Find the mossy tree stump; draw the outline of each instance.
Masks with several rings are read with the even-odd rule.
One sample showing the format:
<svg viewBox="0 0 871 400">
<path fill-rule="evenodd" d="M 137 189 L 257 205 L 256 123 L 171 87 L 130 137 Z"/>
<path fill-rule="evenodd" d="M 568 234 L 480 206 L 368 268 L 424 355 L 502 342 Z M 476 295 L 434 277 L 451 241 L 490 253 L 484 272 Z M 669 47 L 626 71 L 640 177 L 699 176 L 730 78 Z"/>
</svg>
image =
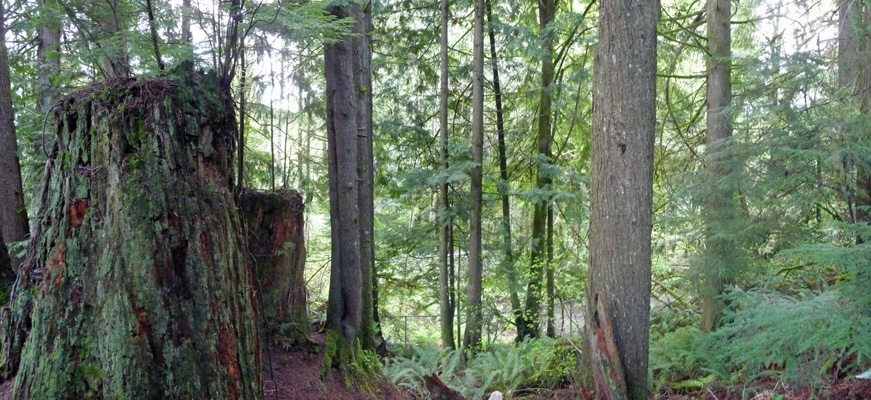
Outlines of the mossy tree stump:
<svg viewBox="0 0 871 400">
<path fill-rule="evenodd" d="M 230 156 L 236 130 L 229 97 L 222 96 L 214 77 L 180 72 L 178 77 L 139 81 L 126 80 L 95 85 L 66 99 L 56 112 L 58 143 L 49 162 L 36 231 L 27 260 L 19 274 L 6 329 L 5 360 L 7 374 L 17 370 L 13 397 L 17 399 L 103 398 L 110 399 L 262 399 L 261 370 L 252 283 L 241 225 L 230 189 Z"/>
<path fill-rule="evenodd" d="M 305 280 L 304 271 L 306 259 L 306 251 L 304 237 L 304 205 L 301 195 L 294 191 L 283 189 L 276 192 L 264 192 L 249 190 L 244 190 L 241 195 L 240 206 L 249 246 L 249 251 L 253 259 L 255 284 L 259 292 L 260 314 L 270 329 L 282 328 L 282 334 L 293 342 L 306 340 L 309 332 L 308 327 Z"/>
</svg>

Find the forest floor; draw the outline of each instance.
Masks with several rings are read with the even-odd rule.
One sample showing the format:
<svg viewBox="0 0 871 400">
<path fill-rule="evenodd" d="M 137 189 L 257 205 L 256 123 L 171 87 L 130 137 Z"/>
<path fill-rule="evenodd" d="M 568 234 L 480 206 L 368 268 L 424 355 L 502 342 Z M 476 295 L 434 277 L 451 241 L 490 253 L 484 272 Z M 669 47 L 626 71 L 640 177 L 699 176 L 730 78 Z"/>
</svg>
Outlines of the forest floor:
<svg viewBox="0 0 871 400">
<path fill-rule="evenodd" d="M 368 391 L 360 389 L 358 385 L 351 384 L 350 389 L 341 374 L 333 369 L 327 379 L 321 379 L 323 364 L 323 336 L 315 333 L 313 343 L 294 346 L 288 349 L 274 343 L 263 355 L 264 370 L 263 375 L 265 400 L 413 400 L 421 397 L 390 384 L 386 379 L 379 377 L 377 383 Z M 782 381 L 774 380 L 756 382 L 742 386 L 706 388 L 697 393 L 655 393 L 650 396 L 651 400 L 796 400 L 817 399 L 840 400 L 871 400 L 871 380 L 853 380 L 834 381 L 821 388 L 784 388 Z M 515 394 L 514 398 L 528 400 L 559 399 L 582 399 L 586 397 L 577 388 L 569 387 L 555 390 L 523 391 Z M 12 398 L 12 380 L 0 383 L 0 400 L 7 400 Z"/>
<path fill-rule="evenodd" d="M 313 343 L 294 346 L 287 350 L 273 343 L 263 355 L 264 372 L 263 373 L 265 400 L 326 400 L 330 399 L 341 400 L 366 400 L 381 399 L 404 400 L 418 399 L 417 397 L 392 385 L 384 378 L 379 376 L 376 384 L 367 391 L 360 388 L 357 384 L 352 383 L 348 388 L 342 375 L 334 368 L 326 379 L 322 379 L 324 339 L 323 334 L 313 334 Z"/>
<path fill-rule="evenodd" d="M 779 380 L 760 381 L 741 386 L 727 387 L 717 387 L 705 388 L 701 392 L 693 394 L 683 394 L 663 393 L 652 396 L 651 399 L 668 400 L 741 400 L 745 399 L 760 400 L 802 400 L 815 399 L 838 400 L 871 400 L 871 380 L 859 380 L 854 379 L 847 381 L 843 380 L 830 382 L 830 384 L 815 388 L 811 387 L 784 388 L 783 382 Z"/>
</svg>

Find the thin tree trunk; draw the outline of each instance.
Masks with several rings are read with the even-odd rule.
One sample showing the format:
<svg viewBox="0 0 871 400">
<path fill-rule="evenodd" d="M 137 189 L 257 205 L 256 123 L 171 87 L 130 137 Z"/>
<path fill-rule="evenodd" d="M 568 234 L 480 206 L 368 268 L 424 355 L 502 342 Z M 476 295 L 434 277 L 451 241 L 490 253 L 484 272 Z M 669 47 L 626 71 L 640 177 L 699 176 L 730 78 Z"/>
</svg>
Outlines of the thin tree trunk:
<svg viewBox="0 0 871 400">
<path fill-rule="evenodd" d="M 162 71 L 166 68 L 165 67 L 160 50 L 159 37 L 157 30 L 157 25 L 155 20 L 153 7 L 152 0 L 146 0 L 146 8 L 151 37 L 152 45 L 155 58 L 159 70 Z"/>
<path fill-rule="evenodd" d="M 481 228 L 482 216 L 482 176 L 483 154 L 483 70 L 484 66 L 483 49 L 484 0 L 475 0 L 475 16 L 473 40 L 473 56 L 474 60 L 473 77 L 473 101 L 472 124 L 471 151 L 473 166 L 471 172 L 471 184 L 470 197 L 471 205 L 469 251 L 468 293 L 467 316 L 465 337 L 463 342 L 465 348 L 475 352 L 481 347 L 482 315 L 482 277 L 483 273 L 482 258 L 482 232 Z"/>
<path fill-rule="evenodd" d="M 25 240 L 29 234 L 27 214 L 24 202 L 22 182 L 18 152 L 17 139 L 12 99 L 10 69 L 5 39 L 5 21 L 6 15 L 2 4 L 0 4 L 0 45 L 0 189 L 0 213 L 4 222 L 0 234 L 5 240 L 11 243 Z M 17 268 L 21 261 L 12 253 L 11 260 L 13 268 Z M 15 272 L 0 270 L 0 273 L 6 274 Z"/>
<path fill-rule="evenodd" d="M 130 63 L 127 40 L 123 37 L 128 24 L 126 12 L 124 9 L 124 0 L 105 0 L 108 11 L 108 19 L 102 44 L 104 52 L 104 64 L 103 68 L 106 79 L 122 78 L 123 79 L 131 76 L 130 69 Z"/>
<path fill-rule="evenodd" d="M 63 103 L 58 120 L 59 151 L 49 160 L 38 222 L 30 252 L 15 286 L 9 314 L 5 316 L 4 372 L 8 377 L 18 369 L 12 399 L 113 398 L 205 398 L 218 399 L 263 398 L 255 309 L 245 240 L 226 178 L 231 172 L 229 146 L 236 128 L 232 108 L 222 101 L 215 79 L 186 77 L 177 80 L 164 78 L 132 83 L 99 84 L 71 96 Z M 197 121 L 195 128 L 184 121 Z"/>
<path fill-rule="evenodd" d="M 439 225 L 439 298 L 442 348 L 454 348 L 453 321 L 453 301 L 449 299 L 452 286 L 452 276 L 449 283 L 449 265 L 448 254 L 450 250 L 449 233 L 451 223 L 448 192 L 448 182 L 441 182 L 439 189 L 440 209 L 438 221 Z M 448 164 L 448 36 L 449 0 L 441 0 L 441 28 L 440 51 L 440 82 L 439 97 L 440 101 L 439 118 L 440 168 L 443 174 L 447 174 Z"/>
<path fill-rule="evenodd" d="M 839 84 L 844 88 L 851 91 L 862 113 L 867 114 L 871 113 L 871 56 L 871 35 L 866 27 L 871 26 L 871 6 L 866 2 L 860 2 L 841 0 L 839 4 L 839 17 L 840 21 L 838 66 L 839 72 Z M 871 173 L 867 164 L 856 169 L 855 208 L 856 222 L 871 222 L 871 214 L 868 210 L 871 205 Z M 857 236 L 857 243 L 865 243 L 870 239 Z"/>
<path fill-rule="evenodd" d="M 246 96 L 247 65 L 245 56 L 244 41 L 240 40 L 240 47 L 239 51 L 241 71 L 239 94 L 239 121 L 237 155 L 238 160 L 237 171 L 237 180 L 235 192 L 237 198 L 240 196 L 244 185 L 244 168 L 245 146 L 245 133 L 247 105 Z"/>
<path fill-rule="evenodd" d="M 708 48 L 706 95 L 707 103 L 707 167 L 713 187 L 707 203 L 706 230 L 706 251 L 704 277 L 704 286 L 702 296 L 702 314 L 701 327 L 703 331 L 709 332 L 716 328 L 724 305 L 718 298 L 736 267 L 735 242 L 729 238 L 733 236 L 723 227 L 734 223 L 735 214 L 732 203 L 735 190 L 729 178 L 730 148 L 729 140 L 732 136 L 731 114 L 729 109 L 731 101 L 731 0 L 708 0 L 707 8 Z"/>
<path fill-rule="evenodd" d="M 192 46 L 191 18 L 192 11 L 191 4 L 191 0 L 182 0 L 182 9 L 181 32 L 181 39 L 183 44 L 188 46 Z"/>
<path fill-rule="evenodd" d="M 518 286 L 520 280 L 514 264 L 514 260 L 511 231 L 511 220 L 509 194 L 510 185 L 508 178 L 507 160 L 502 100 L 502 94 L 499 77 L 498 61 L 495 42 L 495 29 L 493 25 L 492 10 L 492 0 L 486 0 L 486 10 L 488 22 L 488 33 L 490 44 L 490 52 L 493 76 L 493 81 L 496 112 L 497 134 L 500 175 L 500 181 L 497 186 L 501 198 L 502 210 L 502 222 L 503 248 L 502 265 L 506 273 L 508 280 L 509 296 L 516 327 L 520 327 L 523 323 L 523 314 L 518 293 L 520 288 Z"/>
<path fill-rule="evenodd" d="M 37 108 L 43 113 L 47 113 L 54 103 L 57 89 L 52 82 L 59 73 L 61 57 L 60 50 L 62 24 L 60 7 L 57 0 L 40 0 L 38 3 L 42 12 L 42 22 L 38 31 L 38 38 L 37 57 L 39 64 L 39 73 L 37 79 L 37 87 L 40 93 Z"/>
<path fill-rule="evenodd" d="M 449 286 L 450 284 L 449 299 L 451 311 L 450 318 L 453 322 L 456 316 L 456 339 L 451 348 L 460 347 L 462 343 L 462 335 L 459 318 L 462 316 L 459 302 L 457 297 L 459 292 L 459 281 L 456 275 L 456 268 L 454 254 L 455 250 L 454 233 L 454 219 L 452 215 L 449 218 L 449 228 L 448 232 L 449 240 L 449 266 Z M 452 205 L 449 202 L 449 207 Z"/>
<path fill-rule="evenodd" d="M 373 291 L 375 266 L 374 243 L 374 163 L 372 111 L 371 48 L 371 2 L 365 4 L 358 23 L 359 35 L 355 40 L 359 49 L 358 89 L 359 94 L 358 125 L 357 139 L 358 143 L 358 154 L 357 169 L 359 189 L 359 198 L 358 203 L 360 214 L 359 226 L 360 234 L 360 258 L 362 281 L 362 316 L 360 336 L 362 349 L 375 349 L 375 333 L 374 318 L 375 300 Z"/>
<path fill-rule="evenodd" d="M 530 272 L 523 323 L 518 330 L 518 340 L 527 337 L 538 337 L 540 333 L 540 320 L 542 292 L 542 281 L 544 281 L 547 213 L 550 206 L 551 176 L 550 167 L 552 152 L 552 100 L 551 87 L 554 77 L 553 52 L 553 35 L 547 31 L 548 25 L 553 22 L 556 6 L 555 0 L 539 0 L 539 33 L 544 50 L 541 62 L 542 82 L 538 111 L 537 154 L 537 165 L 536 187 L 542 194 L 535 201 L 534 208 L 531 240 L 532 244 L 530 263 Z"/>
<path fill-rule="evenodd" d="M 591 193 L 591 208 L 589 237 L 590 263 L 587 290 L 587 324 L 591 358 L 609 360 L 607 364 L 621 367 L 610 370 L 594 369 L 598 398 L 627 398 L 636 400 L 647 399 L 650 297 L 653 161 L 655 132 L 656 48 L 659 2 L 655 0 L 641 0 L 630 4 L 621 0 L 602 0 L 600 4 L 599 36 L 594 65 L 593 98 Z M 623 394 L 604 383 L 614 377 L 625 383 L 627 392 Z M 616 343 L 616 354 L 602 351 L 605 347 L 596 344 Z M 614 326 L 612 332 L 602 328 L 608 325 Z"/>
<path fill-rule="evenodd" d="M 270 167 L 271 189 L 274 192 L 276 188 L 275 165 L 276 161 L 275 156 L 274 131 L 274 109 L 273 100 L 270 99 L 270 109 L 269 113 L 270 123 L 270 129 L 269 133 L 270 137 Z"/>
<path fill-rule="evenodd" d="M 548 207 L 547 215 L 546 250 L 547 254 L 546 259 L 546 288 L 547 320 L 546 333 L 548 337 L 555 338 L 556 336 L 554 321 L 555 323 L 555 286 L 553 264 L 554 252 L 554 246 L 553 242 L 554 234 L 554 222 L 553 207 Z"/>
</svg>

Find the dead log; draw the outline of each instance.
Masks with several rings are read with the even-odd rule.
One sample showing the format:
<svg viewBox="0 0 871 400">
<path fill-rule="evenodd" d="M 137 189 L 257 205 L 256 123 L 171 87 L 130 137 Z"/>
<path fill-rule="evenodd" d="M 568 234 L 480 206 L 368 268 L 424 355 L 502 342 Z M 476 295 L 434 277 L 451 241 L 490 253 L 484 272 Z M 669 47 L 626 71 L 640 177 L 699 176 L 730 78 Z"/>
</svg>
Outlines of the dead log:
<svg viewBox="0 0 871 400">
<path fill-rule="evenodd" d="M 429 392 L 432 399 L 435 400 L 464 400 L 461 394 L 455 390 L 449 387 L 435 374 L 432 374 L 424 376 L 424 383 Z"/>
</svg>

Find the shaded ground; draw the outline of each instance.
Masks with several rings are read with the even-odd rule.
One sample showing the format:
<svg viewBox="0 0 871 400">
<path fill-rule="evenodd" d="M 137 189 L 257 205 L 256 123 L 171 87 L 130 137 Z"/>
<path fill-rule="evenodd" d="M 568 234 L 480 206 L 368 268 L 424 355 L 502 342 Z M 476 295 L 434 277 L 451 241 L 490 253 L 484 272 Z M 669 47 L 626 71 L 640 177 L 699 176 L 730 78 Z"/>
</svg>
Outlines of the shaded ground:
<svg viewBox="0 0 871 400">
<path fill-rule="evenodd" d="M 782 381 L 764 381 L 742 387 L 730 387 L 706 388 L 698 393 L 690 394 L 680 394 L 668 393 L 660 394 L 651 397 L 652 399 L 671 400 L 740 400 L 744 399 L 763 400 L 796 400 L 817 399 L 840 400 L 871 400 L 871 380 L 859 380 L 854 379 L 847 381 L 837 381 L 823 387 L 814 388 L 810 387 L 785 388 Z"/>
<path fill-rule="evenodd" d="M 269 351 L 263 354 L 264 371 L 263 375 L 265 400 L 362 400 L 406 400 L 417 399 L 417 397 L 407 392 L 398 390 L 382 377 L 377 386 L 369 393 L 354 385 L 349 389 L 340 373 L 333 370 L 328 378 L 322 381 L 320 375 L 323 369 L 323 335 L 314 334 L 314 344 L 293 347 L 288 351 L 277 345 L 271 346 Z"/>
</svg>

